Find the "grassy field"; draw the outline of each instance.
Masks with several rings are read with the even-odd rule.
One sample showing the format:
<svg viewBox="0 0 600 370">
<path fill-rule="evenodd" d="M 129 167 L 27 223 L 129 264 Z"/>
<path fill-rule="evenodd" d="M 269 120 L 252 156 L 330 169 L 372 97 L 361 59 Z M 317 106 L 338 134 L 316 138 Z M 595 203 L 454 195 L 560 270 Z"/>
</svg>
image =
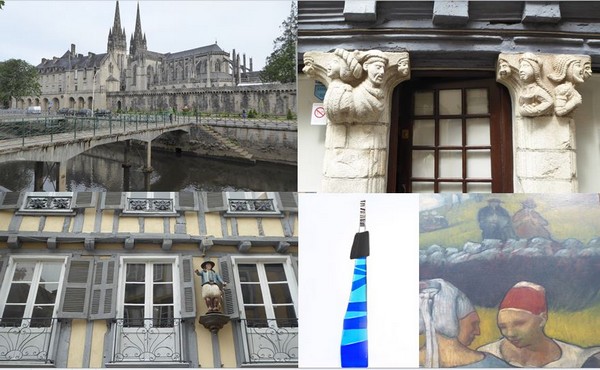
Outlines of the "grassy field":
<svg viewBox="0 0 600 370">
<path fill-rule="evenodd" d="M 575 238 L 586 244 L 592 239 L 600 236 L 600 207 L 598 195 L 594 194 L 537 195 L 525 194 L 516 194 L 504 195 L 496 194 L 492 196 L 503 200 L 502 206 L 512 215 L 522 208 L 521 202 L 528 198 L 533 198 L 537 204 L 536 211 L 542 215 L 549 223 L 548 229 L 555 240 L 560 241 L 570 238 Z M 460 204 L 455 204 L 452 208 L 448 207 L 437 209 L 438 214 L 445 216 L 450 225 L 448 228 L 420 234 L 420 248 L 424 249 L 434 244 L 444 247 L 453 247 L 461 249 L 466 241 L 481 241 L 481 232 L 477 220 L 477 214 L 480 208 L 487 206 L 485 198 L 480 201 L 469 199 Z"/>
</svg>

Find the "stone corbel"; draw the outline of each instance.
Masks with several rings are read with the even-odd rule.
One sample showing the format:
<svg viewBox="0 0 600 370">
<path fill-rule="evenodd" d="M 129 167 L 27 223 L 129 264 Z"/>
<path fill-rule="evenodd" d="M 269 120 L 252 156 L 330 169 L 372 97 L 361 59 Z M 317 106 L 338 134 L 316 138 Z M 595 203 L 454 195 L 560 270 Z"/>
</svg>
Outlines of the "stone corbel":
<svg viewBox="0 0 600 370">
<path fill-rule="evenodd" d="M 329 123 L 337 124 L 344 123 L 377 123 L 381 121 L 383 113 L 388 107 L 392 89 L 399 83 L 410 78 L 409 59 L 407 52 L 383 52 L 378 50 L 360 51 L 349 51 L 336 48 L 334 52 L 307 52 L 304 56 L 304 67 L 303 72 L 309 76 L 322 82 L 328 88 L 324 100 L 324 105 L 327 119 Z"/>
<path fill-rule="evenodd" d="M 567 55 L 537 54 L 529 53 L 515 54 L 503 53 L 499 56 L 497 66 L 497 81 L 508 87 L 516 105 L 516 115 L 523 117 L 560 116 L 569 116 L 582 102 L 581 96 L 575 87 L 591 76 L 591 57 L 582 55 Z"/>
</svg>

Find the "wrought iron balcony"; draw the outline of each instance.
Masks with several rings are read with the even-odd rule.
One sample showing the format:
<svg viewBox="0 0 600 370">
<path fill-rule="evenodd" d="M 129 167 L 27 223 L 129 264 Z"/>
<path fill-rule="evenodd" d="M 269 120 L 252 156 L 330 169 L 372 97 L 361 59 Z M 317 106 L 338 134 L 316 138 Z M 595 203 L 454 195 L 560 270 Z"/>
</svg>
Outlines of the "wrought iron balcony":
<svg viewBox="0 0 600 370">
<path fill-rule="evenodd" d="M 54 318 L 2 318 L 0 321 L 0 367 L 4 361 L 15 361 L 32 362 L 48 364 L 54 362 L 54 352 L 51 347 L 55 335 L 57 331 L 58 319 Z"/>
<path fill-rule="evenodd" d="M 298 362 L 298 319 L 267 319 L 265 320 L 241 320 L 242 330 L 245 335 L 245 343 L 247 346 L 247 351 L 246 362 L 252 364 L 271 364 L 275 363 L 282 364 L 286 363 L 293 364 Z"/>
<path fill-rule="evenodd" d="M 232 213 L 278 213 L 275 207 L 272 199 L 229 199 L 229 212 Z"/>
<path fill-rule="evenodd" d="M 113 324 L 114 332 L 114 342 L 112 363 L 138 363 L 142 362 L 185 363 L 182 346 L 183 342 L 182 323 L 182 319 L 169 318 L 157 319 L 147 318 L 139 319 L 116 319 Z"/>
</svg>

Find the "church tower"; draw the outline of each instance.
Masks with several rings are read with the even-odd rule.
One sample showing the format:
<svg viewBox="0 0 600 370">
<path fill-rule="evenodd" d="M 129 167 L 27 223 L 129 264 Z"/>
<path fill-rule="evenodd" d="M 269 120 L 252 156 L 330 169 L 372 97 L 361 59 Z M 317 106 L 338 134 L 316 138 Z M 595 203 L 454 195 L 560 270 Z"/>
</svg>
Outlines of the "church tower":
<svg viewBox="0 0 600 370">
<path fill-rule="evenodd" d="M 140 12 L 139 5 L 138 1 L 137 7 L 136 24 L 134 34 L 131 39 L 130 46 L 130 56 L 134 58 L 146 51 L 147 51 L 147 47 L 146 36 L 142 33 Z"/>
<path fill-rule="evenodd" d="M 109 66 L 109 73 L 114 77 L 118 77 L 121 82 L 121 89 L 124 89 L 125 85 L 125 71 L 127 64 L 126 57 L 127 59 L 127 46 L 125 28 L 121 27 L 119 3 L 117 0 L 116 5 L 113 27 L 109 31 L 107 47 L 107 52 L 113 56 L 117 64 L 118 71 L 110 70 Z"/>
</svg>

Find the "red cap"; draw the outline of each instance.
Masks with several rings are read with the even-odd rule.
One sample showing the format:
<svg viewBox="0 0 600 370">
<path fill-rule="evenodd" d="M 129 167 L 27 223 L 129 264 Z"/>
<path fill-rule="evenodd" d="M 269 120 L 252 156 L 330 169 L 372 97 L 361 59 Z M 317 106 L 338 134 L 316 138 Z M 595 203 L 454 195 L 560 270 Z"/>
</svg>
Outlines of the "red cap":
<svg viewBox="0 0 600 370">
<path fill-rule="evenodd" d="M 542 313 L 547 312 L 547 308 L 545 294 L 545 289 L 541 286 L 534 283 L 522 281 L 514 285 L 506 294 L 499 307 L 500 310 L 509 309 L 523 310 L 535 315 L 538 315 Z"/>
</svg>

